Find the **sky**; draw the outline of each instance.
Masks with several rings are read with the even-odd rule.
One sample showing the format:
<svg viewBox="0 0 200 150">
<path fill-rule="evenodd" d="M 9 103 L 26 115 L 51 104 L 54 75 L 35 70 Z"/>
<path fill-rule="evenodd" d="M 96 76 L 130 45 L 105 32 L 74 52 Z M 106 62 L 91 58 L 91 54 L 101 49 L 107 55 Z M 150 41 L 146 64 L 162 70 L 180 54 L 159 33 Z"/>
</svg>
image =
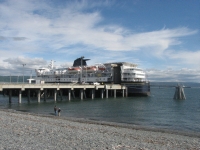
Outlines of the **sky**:
<svg viewBox="0 0 200 150">
<path fill-rule="evenodd" d="M 83 56 L 89 59 L 88 64 L 114 62 L 128 62 L 136 64 L 146 72 L 148 79 L 153 82 L 157 81 L 170 82 L 200 82 L 200 0 L 97 0 L 99 1 L 91 0 L 0 0 L 0 75 L 15 75 L 19 76 L 32 74 L 36 68 L 47 67 L 50 61 L 54 59 L 56 68 L 71 66 L 76 58 Z"/>
</svg>

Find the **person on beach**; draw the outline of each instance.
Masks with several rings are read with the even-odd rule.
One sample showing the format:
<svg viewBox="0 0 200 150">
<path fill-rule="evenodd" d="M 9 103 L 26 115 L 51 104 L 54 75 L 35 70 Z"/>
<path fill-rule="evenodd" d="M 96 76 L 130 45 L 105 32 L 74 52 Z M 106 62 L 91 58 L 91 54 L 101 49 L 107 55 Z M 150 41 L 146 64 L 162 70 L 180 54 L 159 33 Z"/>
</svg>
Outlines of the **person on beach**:
<svg viewBox="0 0 200 150">
<path fill-rule="evenodd" d="M 57 107 L 56 106 L 54 107 L 55 117 L 57 114 Z"/>
<path fill-rule="evenodd" d="M 60 116 L 61 109 L 59 107 L 58 112 L 58 116 Z"/>
</svg>

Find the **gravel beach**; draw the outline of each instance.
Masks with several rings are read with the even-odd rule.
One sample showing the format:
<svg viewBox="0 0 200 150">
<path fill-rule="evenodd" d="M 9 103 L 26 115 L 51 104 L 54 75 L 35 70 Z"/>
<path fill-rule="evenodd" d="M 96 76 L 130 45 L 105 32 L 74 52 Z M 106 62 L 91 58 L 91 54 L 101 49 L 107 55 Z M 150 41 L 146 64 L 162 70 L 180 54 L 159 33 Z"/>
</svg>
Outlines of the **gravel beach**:
<svg viewBox="0 0 200 150">
<path fill-rule="evenodd" d="M 162 150 L 166 149 L 181 150 L 185 149 L 200 150 L 200 137 L 197 135 L 188 135 L 166 132 L 141 129 L 136 128 L 124 125 L 120 125 L 113 123 L 106 123 L 73 118 L 65 118 L 51 115 L 47 116 L 27 113 L 20 112 L 12 110 L 0 110 L 1 115 L 0 120 L 0 150 L 11 150 L 15 149 L 26 150 L 42 149 L 55 150 L 88 149 L 98 150 L 111 149 L 119 149 L 123 150 L 130 149 L 140 149 L 138 150 L 149 149 L 153 150 L 157 149 Z"/>
</svg>

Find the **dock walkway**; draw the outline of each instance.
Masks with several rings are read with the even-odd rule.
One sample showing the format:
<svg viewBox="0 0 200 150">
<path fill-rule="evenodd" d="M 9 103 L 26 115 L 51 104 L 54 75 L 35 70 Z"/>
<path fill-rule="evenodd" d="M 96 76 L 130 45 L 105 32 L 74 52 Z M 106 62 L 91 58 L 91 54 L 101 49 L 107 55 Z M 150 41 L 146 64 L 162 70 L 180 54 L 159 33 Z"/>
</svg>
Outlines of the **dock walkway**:
<svg viewBox="0 0 200 150">
<path fill-rule="evenodd" d="M 55 102 L 57 99 L 58 92 L 61 97 L 64 94 L 68 96 L 68 100 L 70 101 L 72 97 L 75 98 L 78 92 L 78 94 L 81 100 L 88 97 L 87 96 L 87 95 L 93 99 L 94 99 L 96 95 L 100 95 L 101 98 L 104 98 L 104 95 L 108 98 L 110 92 L 110 95 L 116 97 L 117 93 L 122 93 L 123 98 L 125 95 L 127 98 L 128 94 L 127 87 L 123 85 L 117 84 L 94 85 L 89 84 L 61 83 L 55 83 L 35 84 L 30 84 L 24 83 L 26 84 L 18 83 L 0 83 L 0 91 L 1 93 L 9 95 L 9 101 L 11 104 L 12 93 L 13 91 L 18 92 L 17 93 L 19 97 L 19 103 L 21 103 L 21 98 L 23 93 L 26 93 L 29 101 L 32 92 L 33 93 L 37 93 L 38 102 L 40 102 L 41 96 L 43 96 L 45 101 L 46 101 L 48 92 L 49 94 L 53 93 Z"/>
</svg>

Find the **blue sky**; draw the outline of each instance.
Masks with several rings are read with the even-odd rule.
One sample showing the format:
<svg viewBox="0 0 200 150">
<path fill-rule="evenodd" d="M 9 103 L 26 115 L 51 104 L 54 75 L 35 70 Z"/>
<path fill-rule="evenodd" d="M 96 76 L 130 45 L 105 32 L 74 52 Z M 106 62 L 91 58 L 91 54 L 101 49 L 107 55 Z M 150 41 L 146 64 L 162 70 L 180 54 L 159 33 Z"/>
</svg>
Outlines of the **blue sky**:
<svg viewBox="0 0 200 150">
<path fill-rule="evenodd" d="M 96 1 L 92 0 L 24 0 L 0 0 L 0 67 L 1 75 L 22 75 L 22 64 L 26 64 L 24 71 L 27 75 L 36 68 L 43 66 L 47 66 L 50 60 L 55 60 L 56 67 L 64 67 L 71 66 L 74 59 L 83 56 L 91 59 L 87 64 L 122 61 L 129 62 L 138 64 L 138 67 L 143 68 L 147 74 L 150 81 L 187 81 L 200 82 L 200 1 L 196 0 L 167 0 L 163 1 L 159 0 L 103 0 Z"/>
</svg>

